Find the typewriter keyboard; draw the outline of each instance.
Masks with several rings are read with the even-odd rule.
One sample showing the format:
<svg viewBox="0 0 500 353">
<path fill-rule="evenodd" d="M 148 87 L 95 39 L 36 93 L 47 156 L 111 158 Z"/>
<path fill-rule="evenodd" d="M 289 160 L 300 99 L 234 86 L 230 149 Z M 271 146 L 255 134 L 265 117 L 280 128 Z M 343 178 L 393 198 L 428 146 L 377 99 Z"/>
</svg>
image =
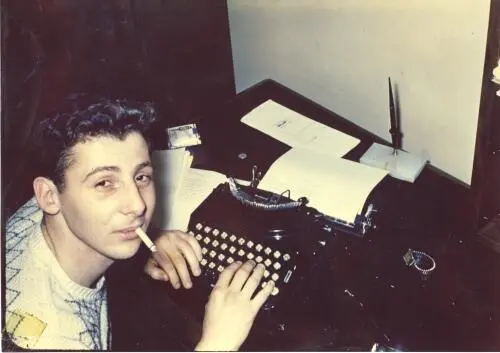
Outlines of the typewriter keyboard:
<svg viewBox="0 0 500 353">
<path fill-rule="evenodd" d="M 224 268 L 235 261 L 239 261 L 244 262 L 248 260 L 252 260 L 265 265 L 264 277 L 261 284 L 263 288 L 269 279 L 275 281 L 275 286 L 271 295 L 274 296 L 278 295 L 283 286 L 289 282 L 295 269 L 293 254 L 266 245 L 262 242 L 253 241 L 241 235 L 233 234 L 208 225 L 197 222 L 189 233 L 197 239 L 202 249 L 203 258 L 201 262 L 204 277 L 208 279 L 210 285 L 214 285 Z"/>
</svg>

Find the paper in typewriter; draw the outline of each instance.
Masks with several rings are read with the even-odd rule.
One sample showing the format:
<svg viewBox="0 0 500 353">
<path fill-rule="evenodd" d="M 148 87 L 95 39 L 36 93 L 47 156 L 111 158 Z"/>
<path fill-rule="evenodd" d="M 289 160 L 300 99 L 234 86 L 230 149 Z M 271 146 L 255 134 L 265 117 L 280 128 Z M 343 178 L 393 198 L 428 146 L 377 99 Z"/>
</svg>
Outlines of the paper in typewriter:
<svg viewBox="0 0 500 353">
<path fill-rule="evenodd" d="M 290 190 L 290 197 L 296 201 L 299 197 L 307 197 L 309 201 L 308 205 L 327 215 L 349 222 L 354 223 L 356 215 L 361 213 L 368 196 L 375 186 L 387 175 L 387 171 L 340 158 L 334 158 L 325 154 L 313 152 L 309 150 L 295 147 L 288 151 L 273 163 L 259 184 L 259 188 L 280 194 L 286 190 Z"/>
<path fill-rule="evenodd" d="M 268 100 L 255 108 L 241 119 L 242 122 L 292 147 L 301 147 L 336 157 L 342 157 L 359 143 L 360 140 L 311 119 L 277 103 L 272 100 Z"/>
</svg>

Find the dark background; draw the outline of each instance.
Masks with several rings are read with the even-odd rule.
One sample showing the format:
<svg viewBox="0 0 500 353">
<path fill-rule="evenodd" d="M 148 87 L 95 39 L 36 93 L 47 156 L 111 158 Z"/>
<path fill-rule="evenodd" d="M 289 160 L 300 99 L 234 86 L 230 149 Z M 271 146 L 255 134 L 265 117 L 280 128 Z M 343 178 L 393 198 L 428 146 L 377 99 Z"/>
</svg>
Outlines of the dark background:
<svg viewBox="0 0 500 353">
<path fill-rule="evenodd" d="M 7 214 L 11 213 L 31 196 L 31 174 L 26 147 L 33 129 L 39 120 L 60 109 L 63 99 L 74 92 L 99 96 L 122 97 L 153 101 L 164 124 L 172 125 L 194 119 L 205 111 L 235 95 L 226 0 L 146 0 L 109 0 L 97 1 L 75 0 L 9 0 L 2 3 L 2 174 L 3 204 Z"/>
</svg>

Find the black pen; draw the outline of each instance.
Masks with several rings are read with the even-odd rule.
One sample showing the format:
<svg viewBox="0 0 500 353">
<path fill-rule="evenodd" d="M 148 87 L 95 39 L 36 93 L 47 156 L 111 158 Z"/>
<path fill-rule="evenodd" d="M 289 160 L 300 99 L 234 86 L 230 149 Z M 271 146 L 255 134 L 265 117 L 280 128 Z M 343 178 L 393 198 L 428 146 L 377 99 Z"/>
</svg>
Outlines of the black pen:
<svg viewBox="0 0 500 353">
<path fill-rule="evenodd" d="M 401 134 L 399 125 L 398 120 L 396 114 L 394 102 L 390 77 L 388 78 L 389 86 L 389 97 L 390 119 L 390 129 L 389 131 L 391 135 L 392 139 L 393 154 L 396 155 L 401 146 Z"/>
</svg>

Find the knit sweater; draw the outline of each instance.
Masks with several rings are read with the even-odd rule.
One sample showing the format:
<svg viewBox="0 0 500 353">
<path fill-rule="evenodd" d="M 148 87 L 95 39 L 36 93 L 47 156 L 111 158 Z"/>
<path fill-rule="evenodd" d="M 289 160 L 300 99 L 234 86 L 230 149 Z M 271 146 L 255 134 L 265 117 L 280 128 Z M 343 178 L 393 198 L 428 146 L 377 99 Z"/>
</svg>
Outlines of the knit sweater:
<svg viewBox="0 0 500 353">
<path fill-rule="evenodd" d="M 6 222 L 6 298 L 5 329 L 14 343 L 23 348 L 36 349 L 46 349 L 107 350 L 110 344 L 110 329 L 108 321 L 107 296 L 104 276 L 99 280 L 94 288 L 84 287 L 71 280 L 61 267 L 44 239 L 41 228 L 43 214 L 34 197 L 25 204 Z"/>
</svg>

